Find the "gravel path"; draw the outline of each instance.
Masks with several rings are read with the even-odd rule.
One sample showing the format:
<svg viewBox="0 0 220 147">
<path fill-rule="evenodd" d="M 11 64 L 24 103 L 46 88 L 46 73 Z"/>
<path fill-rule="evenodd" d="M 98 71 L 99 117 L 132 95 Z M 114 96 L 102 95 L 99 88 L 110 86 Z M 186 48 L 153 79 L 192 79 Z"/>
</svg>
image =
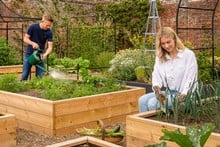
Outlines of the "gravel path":
<svg viewBox="0 0 220 147">
<path fill-rule="evenodd" d="M 16 147 L 44 147 L 44 146 L 53 144 L 68 140 L 80 137 L 81 136 L 75 133 L 68 135 L 60 137 L 53 137 L 39 134 L 32 131 L 30 131 L 23 129 L 18 128 L 16 131 L 17 134 L 16 135 L 17 144 Z"/>
<path fill-rule="evenodd" d="M 49 145 L 61 142 L 72 139 L 74 139 L 82 136 L 78 135 L 80 134 L 75 133 L 60 137 L 55 137 L 43 135 L 36 133 L 35 132 L 23 129 L 17 128 L 16 133 L 16 137 L 17 143 L 16 147 L 46 147 L 44 146 Z M 125 124 L 123 123 L 119 125 L 121 125 L 121 130 L 125 130 Z M 125 139 L 123 139 L 123 141 L 118 145 L 124 146 Z"/>
</svg>

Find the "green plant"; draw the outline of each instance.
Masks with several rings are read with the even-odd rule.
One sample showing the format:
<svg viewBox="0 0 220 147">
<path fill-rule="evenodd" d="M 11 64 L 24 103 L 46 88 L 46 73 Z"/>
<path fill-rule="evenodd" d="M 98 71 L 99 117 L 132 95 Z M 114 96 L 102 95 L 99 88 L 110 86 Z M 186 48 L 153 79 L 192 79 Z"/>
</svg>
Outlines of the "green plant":
<svg viewBox="0 0 220 147">
<path fill-rule="evenodd" d="M 119 2 L 111 2 L 105 5 L 97 5 L 96 8 L 96 13 L 100 15 L 104 18 L 109 17 L 111 18 L 120 25 L 126 28 L 125 29 L 125 30 L 130 32 L 132 35 L 134 32 L 139 34 L 141 31 L 142 33 L 146 20 L 149 7 L 149 0 L 127 0 L 123 0 Z M 161 6 L 159 1 L 157 1 L 158 3 L 158 10 L 160 11 L 162 10 L 162 6 Z"/>
<path fill-rule="evenodd" d="M 174 131 L 170 131 L 166 129 L 164 129 L 161 131 L 165 134 L 159 138 L 161 139 L 159 140 L 165 140 L 169 141 L 174 142 L 180 146 L 181 147 L 203 147 L 205 144 L 208 138 L 211 134 L 214 128 L 214 126 L 210 123 L 206 123 L 200 127 L 196 126 L 187 126 L 186 129 L 186 134 L 184 134 L 178 129 Z M 165 147 L 167 143 L 163 142 L 162 143 L 153 145 L 145 146 L 146 147 Z"/>
<path fill-rule="evenodd" d="M 144 54 L 142 50 L 140 49 L 125 49 L 127 50 L 122 50 L 118 52 L 114 58 L 110 61 L 110 65 L 109 71 L 112 75 L 114 77 L 120 80 L 126 80 L 128 81 L 137 80 L 135 69 L 140 66 L 144 66 L 145 68 L 146 77 L 148 78 L 147 81 L 150 81 L 151 77 L 151 73 L 152 67 L 154 63 L 154 59 L 150 56 L 152 56 L 152 54 Z M 147 65 L 149 66 L 146 66 Z"/>
<path fill-rule="evenodd" d="M 55 68 L 58 68 L 64 71 L 71 73 L 75 73 L 79 72 L 79 75 L 82 76 L 82 79 L 86 78 L 87 76 L 91 76 L 90 75 L 88 68 L 90 64 L 90 61 L 82 58 L 83 57 L 75 58 L 77 59 L 73 59 L 66 57 L 62 58 L 56 58 L 53 63 Z"/>
<path fill-rule="evenodd" d="M 10 46 L 6 43 L 4 38 L 0 37 L 0 64 L 1 66 L 6 65 L 15 65 L 20 63 L 20 61 L 19 57 L 20 57 L 18 53 L 14 47 Z"/>
<path fill-rule="evenodd" d="M 219 56 L 214 56 L 215 67 L 217 71 L 220 71 L 220 56 L 218 57 Z"/>
<path fill-rule="evenodd" d="M 135 50 L 129 49 L 125 49 L 127 50 L 122 50 L 117 53 L 115 57 L 110 62 L 110 66 L 111 64 L 109 71 L 113 76 L 114 77 L 120 80 L 136 80 L 136 78 L 135 71 L 134 71 L 136 67 L 140 65 L 140 61 L 143 60 L 139 57 L 141 57 L 141 50 L 139 49 L 133 49 Z"/>
<path fill-rule="evenodd" d="M 200 70 L 199 71 L 199 79 L 200 79 L 205 82 L 208 82 L 212 80 L 212 69 L 210 68 L 212 64 L 211 63 L 211 52 L 207 51 L 200 51 L 196 53 L 197 60 L 198 66 Z"/>
<path fill-rule="evenodd" d="M 5 74 L 7 75 L 2 75 L 0 78 L 0 90 L 3 90 L 11 92 L 33 91 L 38 92 L 39 97 L 42 97 L 46 99 L 53 100 L 58 100 L 62 99 L 78 97 L 90 95 L 103 93 L 121 90 L 126 89 L 125 85 L 122 84 L 113 79 L 99 77 L 87 76 L 84 81 L 66 80 L 64 80 L 54 79 L 48 76 L 49 77 L 38 78 L 34 77 L 30 80 L 24 82 L 19 81 L 16 74 Z"/>
<path fill-rule="evenodd" d="M 190 126 L 186 127 L 186 133 L 185 135 L 181 133 L 181 132 L 179 129 L 175 131 L 169 131 L 165 129 L 162 130 L 162 131 L 164 134 L 165 135 L 160 138 L 162 140 L 166 140 L 171 141 L 176 143 L 181 147 L 203 147 L 205 144 L 208 138 L 211 134 L 214 128 L 214 127 L 211 123 L 207 123 L 200 127 L 196 126 Z"/>
<path fill-rule="evenodd" d="M 173 106 L 169 108 L 167 100 L 164 108 L 165 110 L 160 112 L 158 116 L 160 116 L 157 118 L 161 119 L 164 117 L 166 121 L 177 124 L 184 125 L 188 125 L 192 123 L 211 122 L 212 122 L 216 129 L 215 132 L 219 132 L 218 127 L 219 129 L 220 114 L 219 116 L 220 106 L 220 101 L 219 88 L 220 84 L 218 79 L 213 81 L 211 82 L 213 83 L 205 83 L 205 85 L 202 81 L 196 82 L 194 83 L 192 87 L 188 92 L 186 96 L 185 100 L 181 101 L 178 97 L 177 95 L 170 95 L 170 91 L 169 87 L 166 91 L 166 92 L 168 96 L 169 94 L 172 105 Z"/>
<path fill-rule="evenodd" d="M 135 34 L 132 36 L 131 35 L 129 39 L 130 41 L 134 47 L 135 48 L 137 48 L 142 49 L 145 42 L 145 48 L 147 49 L 151 49 L 151 48 L 153 45 L 153 36 L 149 35 L 147 37 L 145 41 L 144 40 L 144 36 L 139 35 Z"/>
<path fill-rule="evenodd" d="M 212 70 L 211 68 L 212 64 L 211 57 L 212 55 L 210 51 L 206 50 L 201 50 L 197 51 L 193 51 L 195 52 L 198 66 L 199 69 L 198 74 L 199 79 L 203 81 L 204 82 L 208 82 L 212 80 Z M 185 41 L 187 42 L 184 42 L 184 45 L 190 49 L 195 49 L 194 45 L 189 41 Z M 207 47 L 208 44 L 207 44 L 203 42 L 203 46 L 206 47 Z M 209 41 L 204 41 L 207 42 Z"/>
<path fill-rule="evenodd" d="M 123 1 L 111 2 L 110 2 L 104 5 L 102 4 L 96 5 L 96 14 L 104 19 L 109 20 L 113 20 L 117 29 L 116 34 L 115 34 L 117 42 L 117 46 L 120 48 L 128 48 L 132 46 L 130 40 L 131 36 L 136 36 L 135 34 L 142 36 L 145 31 L 146 19 L 148 15 L 149 7 L 149 0 L 121 0 Z M 162 6 L 158 0 L 157 2 L 158 9 L 159 13 L 163 9 Z"/>
<path fill-rule="evenodd" d="M 98 66 L 96 67 L 110 67 L 110 63 L 109 62 L 114 58 L 115 54 L 114 52 L 104 51 L 106 52 L 102 52 L 98 54 L 95 58 L 96 58 L 96 63 L 94 63 Z"/>
<path fill-rule="evenodd" d="M 135 68 L 135 74 L 137 78 L 138 81 L 142 81 L 147 82 L 147 78 L 146 71 L 144 66 L 139 66 Z"/>
<path fill-rule="evenodd" d="M 81 57 L 90 61 L 90 66 L 92 67 L 96 67 L 96 56 L 101 53 L 104 52 L 110 52 L 114 53 L 114 43 L 113 32 L 114 32 L 112 27 L 94 26 L 88 26 L 84 25 L 84 26 L 77 28 L 70 28 L 69 35 L 70 33 L 71 39 L 71 44 L 72 52 L 74 52 L 74 55 L 71 57 L 76 58 Z"/>
<path fill-rule="evenodd" d="M 2 90 L 9 91 L 13 92 L 24 91 L 28 89 L 29 89 L 29 87 L 27 83 L 25 82 L 20 82 L 17 77 L 17 74 L 3 74 L 5 75 L 1 75 L 0 78 L 0 89 Z"/>
</svg>

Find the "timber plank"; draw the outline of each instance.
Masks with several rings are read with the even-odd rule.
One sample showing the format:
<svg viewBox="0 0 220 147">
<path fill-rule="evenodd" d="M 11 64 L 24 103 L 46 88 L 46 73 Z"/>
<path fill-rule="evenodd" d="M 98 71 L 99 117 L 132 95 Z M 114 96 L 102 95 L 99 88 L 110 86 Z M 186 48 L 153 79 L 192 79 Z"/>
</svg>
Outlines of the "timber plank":
<svg viewBox="0 0 220 147">
<path fill-rule="evenodd" d="M 72 125 L 75 125 L 80 123 L 84 123 L 92 121 L 95 121 L 101 119 L 111 118 L 117 116 L 119 116 L 125 114 L 127 115 L 132 113 L 134 109 L 132 108 L 134 105 L 135 104 L 127 103 L 125 104 L 123 104 L 110 107 L 101 108 L 93 110 L 88 111 L 84 111 L 76 113 L 74 113 L 67 115 L 58 116 L 55 118 L 56 128 L 57 129 L 64 127 L 68 127 Z M 136 101 L 135 103 L 137 103 Z"/>
<path fill-rule="evenodd" d="M 11 133 L 5 134 L 0 134 L 0 145 L 3 147 L 9 147 L 16 146 L 16 132 Z"/>
<path fill-rule="evenodd" d="M 95 121 L 91 121 L 89 122 L 76 124 L 68 127 L 58 128 L 56 130 L 56 134 L 54 135 L 58 136 L 61 136 L 66 134 L 70 134 L 76 132 L 76 129 L 85 127 L 88 128 L 92 128 L 97 127 L 97 120 L 93 120 Z M 105 126 L 117 123 L 120 123 L 118 122 L 122 123 L 124 122 L 125 124 L 125 119 L 127 115 L 120 115 L 122 116 L 110 117 L 112 118 L 101 119 L 103 122 Z"/>
<path fill-rule="evenodd" d="M 18 108 L 25 110 L 40 113 L 46 115 L 52 116 L 53 114 L 53 102 L 48 100 L 43 99 L 29 96 L 25 95 L 18 94 L 4 91 L 0 91 L 0 104 L 13 107 L 20 109 Z"/>
<path fill-rule="evenodd" d="M 20 109 L 13 107 L 12 107 L 6 106 L 8 107 L 4 107 L 8 110 L 5 112 L 9 113 L 14 114 L 16 118 L 20 120 L 25 121 L 31 124 L 34 123 L 35 123 L 39 126 L 45 127 L 53 129 L 53 117 L 37 113 L 36 113 L 29 111 Z"/>
<path fill-rule="evenodd" d="M 133 115 L 130 115 L 126 117 L 126 140 L 127 140 L 126 144 L 130 146 L 130 145 L 137 144 L 141 146 L 147 145 L 149 145 L 145 143 L 159 143 L 162 141 L 159 139 L 163 134 L 161 130 L 164 129 L 175 131 L 178 127 L 179 128 L 181 132 L 185 133 L 185 128 L 184 126 L 176 125 L 171 123 L 163 122 L 151 119 L 148 117 L 146 116 L 151 116 L 156 114 L 156 111 L 148 111 L 150 112 L 141 113 Z M 212 133 L 210 137 L 208 139 L 205 145 L 207 147 L 215 146 L 220 144 L 220 134 L 214 133 Z M 167 142 L 167 146 L 174 147 L 178 146 L 177 145 L 176 143 L 168 141 L 164 141 Z"/>
<path fill-rule="evenodd" d="M 0 145 L 3 146 L 8 147 L 17 145 L 16 144 L 16 131 L 17 123 L 15 117 L 15 115 L 7 113 L 0 113 Z"/>
</svg>

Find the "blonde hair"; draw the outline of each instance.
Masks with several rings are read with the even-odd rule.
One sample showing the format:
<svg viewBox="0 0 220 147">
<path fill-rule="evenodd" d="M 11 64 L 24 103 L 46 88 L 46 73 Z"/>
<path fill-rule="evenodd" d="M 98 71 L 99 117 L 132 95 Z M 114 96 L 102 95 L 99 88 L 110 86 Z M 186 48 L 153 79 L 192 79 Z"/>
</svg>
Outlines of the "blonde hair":
<svg viewBox="0 0 220 147">
<path fill-rule="evenodd" d="M 42 17 L 42 20 L 46 20 L 52 22 L 53 22 L 53 19 L 51 15 L 47 12 L 45 12 Z"/>
<path fill-rule="evenodd" d="M 168 27 L 162 27 L 158 33 L 157 32 L 156 43 L 156 55 L 159 59 L 159 60 L 161 63 L 167 60 L 166 57 L 167 52 L 161 47 L 161 37 L 164 37 L 173 39 L 175 43 L 175 48 L 178 50 L 184 50 L 186 48 L 180 39 L 172 28 Z"/>
</svg>

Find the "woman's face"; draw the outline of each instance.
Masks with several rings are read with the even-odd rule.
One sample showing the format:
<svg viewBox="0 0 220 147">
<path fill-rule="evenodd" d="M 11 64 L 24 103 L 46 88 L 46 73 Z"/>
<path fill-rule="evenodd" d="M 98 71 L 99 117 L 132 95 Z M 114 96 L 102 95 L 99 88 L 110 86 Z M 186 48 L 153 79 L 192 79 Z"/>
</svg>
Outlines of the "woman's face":
<svg viewBox="0 0 220 147">
<path fill-rule="evenodd" d="M 175 42 L 173 38 L 161 37 L 160 40 L 161 47 L 167 52 L 169 53 L 175 51 Z"/>
</svg>

